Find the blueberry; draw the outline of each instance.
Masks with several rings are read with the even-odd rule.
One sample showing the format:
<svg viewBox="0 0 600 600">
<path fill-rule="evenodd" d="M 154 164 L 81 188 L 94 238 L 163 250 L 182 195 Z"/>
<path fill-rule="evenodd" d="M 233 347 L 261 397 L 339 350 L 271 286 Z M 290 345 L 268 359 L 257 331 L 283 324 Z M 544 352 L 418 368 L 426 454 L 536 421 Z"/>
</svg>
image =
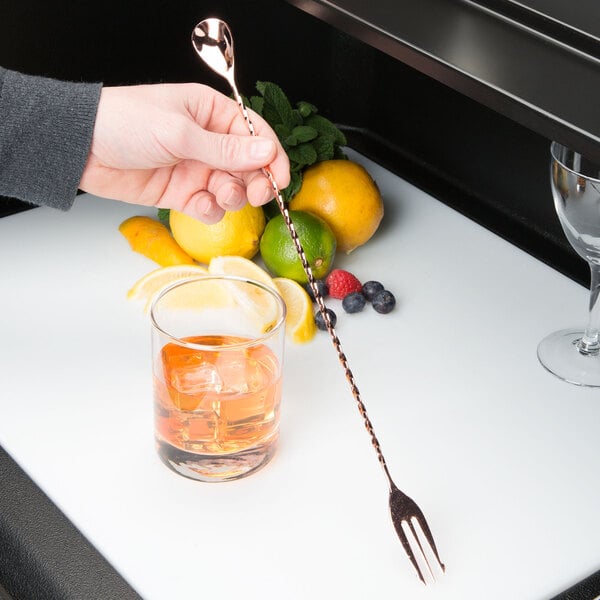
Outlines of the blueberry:
<svg viewBox="0 0 600 600">
<path fill-rule="evenodd" d="M 373 307 L 375 311 L 382 314 L 386 314 L 392 311 L 395 306 L 396 302 L 394 295 L 390 292 L 384 289 L 378 292 L 373 296 L 372 303 Z"/>
<path fill-rule="evenodd" d="M 366 303 L 366 298 L 362 293 L 358 292 L 352 292 L 345 296 L 342 301 L 342 306 L 344 310 L 348 313 L 356 313 L 362 311 Z"/>
<path fill-rule="evenodd" d="M 374 281 L 368 281 L 362 285 L 362 292 L 365 297 L 368 301 L 372 301 L 375 294 L 379 292 L 384 290 L 384 286 L 380 282 Z"/>
<path fill-rule="evenodd" d="M 325 321 L 319 309 L 315 314 L 315 322 L 319 330 L 327 331 L 327 327 Z M 326 311 L 329 316 L 330 321 L 332 326 L 335 326 L 337 319 L 336 315 L 334 311 L 326 307 Z"/>
<path fill-rule="evenodd" d="M 329 288 L 326 282 L 321 279 L 317 279 L 315 282 L 318 291 L 322 298 L 328 297 L 329 292 Z M 315 299 L 312 288 L 309 283 L 306 283 L 304 287 L 312 301 L 315 301 Z"/>
</svg>

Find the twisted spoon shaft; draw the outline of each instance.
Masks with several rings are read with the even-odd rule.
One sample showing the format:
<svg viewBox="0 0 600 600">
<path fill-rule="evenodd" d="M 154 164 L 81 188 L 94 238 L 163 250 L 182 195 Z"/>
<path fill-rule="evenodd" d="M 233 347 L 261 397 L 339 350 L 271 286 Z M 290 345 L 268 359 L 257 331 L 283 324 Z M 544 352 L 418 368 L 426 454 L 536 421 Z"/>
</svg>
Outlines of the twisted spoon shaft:
<svg viewBox="0 0 600 600">
<path fill-rule="evenodd" d="M 319 310 L 322 316 L 344 372 L 354 398 L 373 446 L 376 452 L 378 460 L 386 476 L 390 489 L 394 486 L 379 442 L 356 383 L 340 341 L 326 308 L 323 298 L 316 283 L 313 273 L 288 210 L 278 186 L 271 172 L 268 167 L 263 169 L 274 191 L 277 204 L 300 259 Z M 234 81 L 229 80 L 236 101 L 245 120 L 251 135 L 255 136 L 256 132 L 247 111 L 246 107 Z"/>
</svg>

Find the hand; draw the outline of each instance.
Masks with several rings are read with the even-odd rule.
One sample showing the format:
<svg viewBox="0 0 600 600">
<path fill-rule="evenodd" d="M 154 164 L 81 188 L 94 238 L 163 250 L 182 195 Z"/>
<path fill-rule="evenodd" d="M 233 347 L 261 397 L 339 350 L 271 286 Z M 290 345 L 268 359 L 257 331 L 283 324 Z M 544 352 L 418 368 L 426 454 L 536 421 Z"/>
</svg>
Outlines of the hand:
<svg viewBox="0 0 600 600">
<path fill-rule="evenodd" d="M 252 137 L 235 101 L 207 86 L 196 84 L 157 84 L 152 85 L 104 88 L 101 93 L 89 157 L 80 182 L 80 188 L 95 195 L 143 205 L 174 209 L 188 214 L 210 224 L 219 221 L 226 210 L 239 210 L 247 201 L 256 207 L 267 202 L 275 196 L 271 185 L 261 169 L 268 165 L 280 189 L 287 187 L 290 178 L 288 157 L 268 124 L 254 112 L 250 114 L 257 136 Z"/>
</svg>

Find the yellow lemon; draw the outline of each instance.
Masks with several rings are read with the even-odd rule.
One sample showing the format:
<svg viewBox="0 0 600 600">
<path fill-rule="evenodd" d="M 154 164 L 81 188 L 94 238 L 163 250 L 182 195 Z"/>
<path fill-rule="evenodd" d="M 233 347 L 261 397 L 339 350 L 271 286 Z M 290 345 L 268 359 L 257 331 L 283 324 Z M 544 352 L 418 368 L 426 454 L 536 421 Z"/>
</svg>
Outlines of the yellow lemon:
<svg viewBox="0 0 600 600">
<path fill-rule="evenodd" d="M 324 220 L 310 213 L 303 211 L 290 211 L 290 215 L 307 260 L 316 279 L 323 278 L 329 271 L 335 258 L 336 246 L 336 239 L 331 229 Z M 303 283 L 308 281 L 296 248 L 283 219 L 282 215 L 277 215 L 268 222 L 260 242 L 261 257 L 270 272 L 277 276 L 285 277 Z"/>
<path fill-rule="evenodd" d="M 127 298 L 131 300 L 145 301 L 145 311 L 148 311 L 153 300 L 157 293 L 168 285 L 177 281 L 188 277 L 205 275 L 208 273 L 207 269 L 199 265 L 174 265 L 156 269 L 148 273 L 136 281 L 127 294 Z"/>
<path fill-rule="evenodd" d="M 212 257 L 226 255 L 238 255 L 247 258 L 251 258 L 258 252 L 260 238 L 265 227 L 265 216 L 262 207 L 256 207 L 246 204 L 243 208 L 237 211 L 227 211 L 222 220 L 212 225 L 208 225 L 183 213 L 171 209 L 169 222 L 172 234 L 177 243 L 193 258 L 202 263 L 208 264 Z"/>
<path fill-rule="evenodd" d="M 384 210 L 383 201 L 379 190 L 374 180 L 363 166 L 350 160 L 327 160 L 315 164 L 305 170 L 301 188 L 291 201 L 289 206 L 291 210 L 302 210 L 310 212 L 318 216 L 328 223 L 336 237 L 338 250 L 348 253 L 367 242 L 374 234 L 383 218 Z"/>
<path fill-rule="evenodd" d="M 303 287 L 295 281 L 287 278 L 275 278 L 274 281 L 279 293 L 284 300 L 287 309 L 286 320 L 286 332 L 295 343 L 305 343 L 311 340 L 314 336 L 316 332 L 316 324 L 313 316 L 312 303 L 307 293 Z"/>
</svg>

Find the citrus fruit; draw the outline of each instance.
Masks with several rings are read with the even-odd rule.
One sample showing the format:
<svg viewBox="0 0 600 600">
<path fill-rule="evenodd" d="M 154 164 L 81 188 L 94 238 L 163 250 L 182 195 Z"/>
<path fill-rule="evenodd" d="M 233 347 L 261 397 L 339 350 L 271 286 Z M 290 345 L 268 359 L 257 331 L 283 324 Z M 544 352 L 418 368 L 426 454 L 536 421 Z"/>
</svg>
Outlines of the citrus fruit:
<svg viewBox="0 0 600 600">
<path fill-rule="evenodd" d="M 177 281 L 188 277 L 205 275 L 208 273 L 207 269 L 199 265 L 174 265 L 156 269 L 148 273 L 136 281 L 127 294 L 127 298 L 131 300 L 140 300 L 145 302 L 145 312 L 149 310 L 152 301 L 158 292 L 168 285 Z"/>
<path fill-rule="evenodd" d="M 338 250 L 347 253 L 364 244 L 373 236 L 383 218 L 384 210 L 381 194 L 376 184 L 366 169 L 361 165 L 350 160 L 327 160 L 315 164 L 304 171 L 301 188 L 292 199 L 289 205 L 290 209 L 308 211 L 320 217 L 328 223 L 336 237 Z"/>
<path fill-rule="evenodd" d="M 238 255 L 251 259 L 258 251 L 260 238 L 265 226 L 265 217 L 262 207 L 256 207 L 246 204 L 243 208 L 237 211 L 228 211 L 218 223 L 208 225 L 179 211 L 171 210 L 169 221 L 173 237 L 177 242 L 188 254 L 201 263 L 208 263 L 214 256 L 227 255 Z"/>
<path fill-rule="evenodd" d="M 275 278 L 274 281 L 278 291 L 285 303 L 287 311 L 286 318 L 286 332 L 295 343 L 305 343 L 311 340 L 314 336 L 316 332 L 316 326 L 313 315 L 311 300 L 304 288 L 294 280 L 283 278 Z"/>
<path fill-rule="evenodd" d="M 237 305 L 236 299 L 229 288 L 227 282 L 217 279 L 213 279 L 206 277 L 202 277 L 204 278 L 187 281 L 185 285 L 176 286 L 166 295 L 159 301 L 160 305 L 160 309 L 165 309 L 181 311 L 187 311 L 188 315 L 198 314 L 198 311 L 206 309 L 219 309 L 233 307 Z M 152 306 L 151 302 L 148 309 Z"/>
<path fill-rule="evenodd" d="M 269 293 L 259 287 L 251 288 L 238 282 L 227 282 L 229 292 L 235 299 L 237 304 L 243 308 L 253 319 L 256 323 L 260 323 L 261 330 L 265 332 L 273 327 L 277 319 L 277 307 Z M 231 275 L 256 281 L 276 291 L 276 286 L 270 275 L 252 260 L 239 256 L 219 256 L 211 259 L 208 268 L 209 274 L 218 275 Z"/>
<path fill-rule="evenodd" d="M 260 241 L 260 249 L 262 258 L 269 271 L 277 276 L 289 278 L 301 283 L 307 283 L 307 278 L 295 246 L 286 226 L 282 215 L 277 215 L 268 222 Z M 332 266 L 336 250 L 336 239 L 331 229 L 324 220 L 308 212 L 302 211 L 290 211 L 291 218 L 309 264 L 316 279 L 320 279 L 326 275 Z"/>
<path fill-rule="evenodd" d="M 128 241 L 133 250 L 144 255 L 162 266 L 186 264 L 191 265 L 195 264 L 194 259 L 183 250 L 173 238 L 170 232 L 162 223 L 146 216 L 134 216 L 123 221 L 118 229 Z"/>
<path fill-rule="evenodd" d="M 219 256 L 211 259 L 208 268 L 208 273 L 216 275 L 232 275 L 254 280 L 260 282 L 269 287 L 275 289 L 275 285 L 270 275 L 263 269 L 253 261 L 239 256 Z"/>
</svg>

